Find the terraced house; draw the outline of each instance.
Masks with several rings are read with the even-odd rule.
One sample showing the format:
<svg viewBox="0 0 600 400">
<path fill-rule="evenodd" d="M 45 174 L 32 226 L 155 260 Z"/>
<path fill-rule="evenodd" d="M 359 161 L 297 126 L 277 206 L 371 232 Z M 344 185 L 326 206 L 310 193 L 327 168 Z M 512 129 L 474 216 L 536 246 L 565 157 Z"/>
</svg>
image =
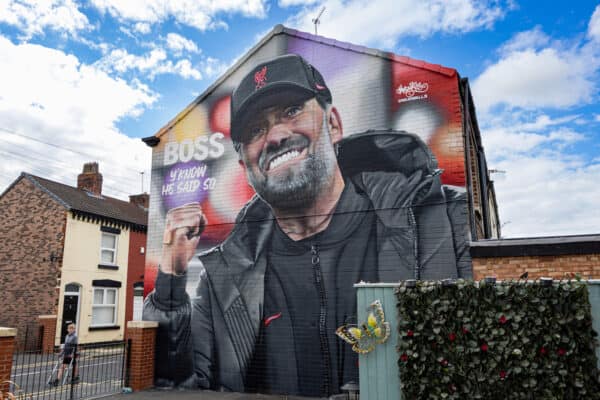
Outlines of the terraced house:
<svg viewBox="0 0 600 400">
<path fill-rule="evenodd" d="M 86 163 L 77 180 L 77 188 L 23 172 L 0 196 L 0 291 L 2 298 L 0 325 L 17 327 L 19 343 L 39 346 L 43 335 L 46 348 L 60 344 L 64 339 L 68 322 L 77 323 L 80 343 L 120 340 L 124 338 L 125 321 L 133 319 L 134 287 L 143 286 L 147 221 L 148 194 L 132 195 L 129 202 L 102 195 L 102 177 L 97 163 Z"/>
</svg>

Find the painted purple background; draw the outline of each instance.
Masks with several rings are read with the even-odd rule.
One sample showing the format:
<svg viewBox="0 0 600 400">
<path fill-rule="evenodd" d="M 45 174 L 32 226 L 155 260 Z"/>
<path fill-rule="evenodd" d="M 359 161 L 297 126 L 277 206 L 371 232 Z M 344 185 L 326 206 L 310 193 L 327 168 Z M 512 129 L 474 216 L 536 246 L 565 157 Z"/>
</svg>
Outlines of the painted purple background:
<svg viewBox="0 0 600 400">
<path fill-rule="evenodd" d="M 210 177 L 208 165 L 204 163 L 196 161 L 190 161 L 185 163 L 178 163 L 173 165 L 164 176 L 164 180 L 161 192 L 161 196 L 163 200 L 167 210 L 189 203 L 194 202 L 200 203 L 205 199 L 208 194 L 208 190 L 205 185 L 206 179 Z"/>
</svg>

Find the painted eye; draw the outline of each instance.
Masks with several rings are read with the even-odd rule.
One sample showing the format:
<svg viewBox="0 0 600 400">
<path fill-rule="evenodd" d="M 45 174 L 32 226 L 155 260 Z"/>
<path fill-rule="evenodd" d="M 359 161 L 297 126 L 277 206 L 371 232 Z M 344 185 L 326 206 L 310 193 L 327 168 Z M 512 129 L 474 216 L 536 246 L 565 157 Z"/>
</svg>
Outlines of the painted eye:
<svg viewBox="0 0 600 400">
<path fill-rule="evenodd" d="M 302 111 L 303 107 L 302 105 L 294 105 L 287 107 L 284 111 L 284 116 L 288 118 L 292 118 L 296 116 Z"/>
<path fill-rule="evenodd" d="M 256 140 L 266 133 L 266 127 L 258 125 L 253 127 L 252 127 L 247 130 L 245 137 L 247 143 L 250 143 Z"/>
</svg>

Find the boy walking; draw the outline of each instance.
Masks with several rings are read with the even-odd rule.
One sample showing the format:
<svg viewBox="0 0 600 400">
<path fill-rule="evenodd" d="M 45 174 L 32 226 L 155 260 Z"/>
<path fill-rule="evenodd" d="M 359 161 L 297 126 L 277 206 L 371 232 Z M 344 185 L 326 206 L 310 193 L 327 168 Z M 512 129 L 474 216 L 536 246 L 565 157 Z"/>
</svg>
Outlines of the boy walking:
<svg viewBox="0 0 600 400">
<path fill-rule="evenodd" d="M 58 385 L 62 378 L 64 372 L 69 366 L 72 362 L 73 370 L 73 374 L 72 383 L 76 383 L 80 380 L 78 373 L 76 357 L 77 353 L 78 338 L 75 332 L 77 327 L 72 323 L 67 326 L 68 333 L 65 338 L 65 341 L 63 351 L 63 361 L 61 366 L 58 371 L 56 379 L 51 383 L 54 385 Z"/>
</svg>

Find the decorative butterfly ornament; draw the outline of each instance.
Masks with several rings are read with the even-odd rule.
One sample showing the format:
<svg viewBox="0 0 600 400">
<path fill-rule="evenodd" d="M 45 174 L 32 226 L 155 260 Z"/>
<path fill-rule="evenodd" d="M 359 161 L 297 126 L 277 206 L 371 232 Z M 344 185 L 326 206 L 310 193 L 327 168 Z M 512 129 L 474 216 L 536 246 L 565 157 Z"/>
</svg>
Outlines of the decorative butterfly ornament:
<svg viewBox="0 0 600 400">
<path fill-rule="evenodd" d="M 386 342 L 390 334 L 390 323 L 385 321 L 383 309 L 380 300 L 375 300 L 368 308 L 370 311 L 366 322 L 359 325 L 343 325 L 336 330 L 336 334 L 343 340 L 352 345 L 352 350 L 358 353 L 363 354 L 367 353 L 373 350 L 377 344 L 382 344 Z"/>
</svg>

